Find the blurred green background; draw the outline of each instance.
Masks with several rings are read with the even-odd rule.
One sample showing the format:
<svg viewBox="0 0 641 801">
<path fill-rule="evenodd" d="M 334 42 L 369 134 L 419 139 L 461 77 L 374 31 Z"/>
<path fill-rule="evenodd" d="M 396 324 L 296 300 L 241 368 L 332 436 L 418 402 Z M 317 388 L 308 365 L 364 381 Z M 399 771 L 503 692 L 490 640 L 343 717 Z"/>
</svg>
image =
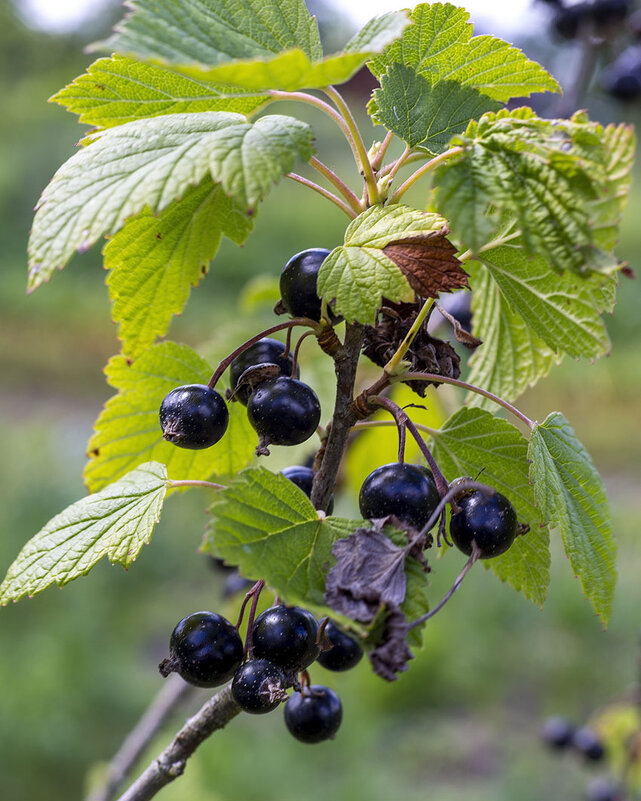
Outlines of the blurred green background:
<svg viewBox="0 0 641 801">
<path fill-rule="evenodd" d="M 554 760 L 538 745 L 537 732 L 541 717 L 555 711 L 581 722 L 603 703 L 624 692 L 635 679 L 641 603 L 639 388 L 641 384 L 641 287 L 624 278 L 619 305 L 610 325 L 613 355 L 593 365 L 568 361 L 522 401 L 528 415 L 542 418 L 556 407 L 565 411 L 594 458 L 608 485 L 620 554 L 620 580 L 611 627 L 605 633 L 584 599 L 556 543 L 550 601 L 541 612 L 479 568 L 445 611 L 430 623 L 424 648 L 398 682 L 388 686 L 372 675 L 366 663 L 345 677 L 313 671 L 314 680 L 331 684 L 342 697 L 346 714 L 338 740 L 310 749 L 288 737 L 279 712 L 264 718 L 241 717 L 201 748 L 183 777 L 160 795 L 166 801 L 229 801 L 366 800 L 497 801 L 581 798 L 587 776 L 572 759 Z M 78 33 L 54 36 L 25 26 L 7 0 L 0 7 L 0 78 L 3 112 L 0 118 L 0 500 L 0 570 L 5 570 L 23 545 L 50 518 L 85 492 L 80 477 L 92 423 L 109 394 L 100 369 L 118 349 L 98 248 L 79 258 L 31 297 L 25 296 L 25 250 L 33 204 L 58 165 L 71 154 L 81 131 L 73 116 L 44 101 L 90 63 L 81 47 L 104 34 L 119 12 L 109 7 Z M 153 540 L 129 574 L 103 563 L 87 578 L 0 611 L 0 798 L 16 801 L 69 801 L 80 798 L 162 683 L 156 668 L 175 622 L 195 609 L 214 608 L 234 616 L 238 601 L 223 602 L 221 580 L 197 551 L 204 525 L 204 499 L 192 492 L 171 500 Z M 301 188 L 282 184 L 260 211 L 254 233 L 242 250 L 225 242 L 206 280 L 171 330 L 172 338 L 197 346 L 206 340 L 205 352 L 219 357 L 248 335 L 271 323 L 270 302 L 242 288 L 256 274 L 268 288 L 291 254 L 308 246 L 335 246 L 345 225 L 339 212 L 310 196 L 301 215 Z M 559 76 L 570 74 L 575 53 L 553 45 L 542 28 L 520 44 L 532 55 L 555 66 Z M 637 183 L 624 221 L 620 255 L 639 270 L 641 189 Z M 349 155 L 320 118 L 310 115 L 325 160 L 340 167 Z M 607 101 L 597 88 L 585 102 L 602 121 L 639 118 L 639 107 L 621 108 Z M 450 584 L 461 563 L 454 554 L 434 569 L 432 597 L 437 599 Z M 149 753 L 154 754 L 183 719 L 176 717 Z M 310 371 L 318 382 L 328 375 L 312 361 Z M 343 23 L 335 22 L 328 35 L 339 39 Z M 354 502 L 342 498 L 343 512 Z M 279 454 L 277 465 L 293 457 Z"/>
</svg>

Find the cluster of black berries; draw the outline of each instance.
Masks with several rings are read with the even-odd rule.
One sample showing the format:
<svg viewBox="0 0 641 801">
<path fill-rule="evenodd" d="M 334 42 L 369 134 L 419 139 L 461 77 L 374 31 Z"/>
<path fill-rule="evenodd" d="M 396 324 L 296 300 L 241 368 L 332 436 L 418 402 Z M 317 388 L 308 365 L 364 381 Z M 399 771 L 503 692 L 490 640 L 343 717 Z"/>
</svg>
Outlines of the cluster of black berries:
<svg viewBox="0 0 641 801">
<path fill-rule="evenodd" d="M 541 735 L 543 742 L 552 750 L 560 753 L 570 751 L 582 757 L 587 764 L 602 763 L 606 755 L 606 750 L 603 743 L 597 733 L 589 726 L 575 727 L 563 717 L 555 716 L 547 719 L 542 726 Z M 591 780 L 586 789 L 586 801 L 621 801 L 621 789 L 616 783 L 607 778 L 601 777 Z"/>
<path fill-rule="evenodd" d="M 314 434 L 320 421 L 321 409 L 317 395 L 311 387 L 299 380 L 299 372 L 292 355 L 281 342 L 265 337 L 243 351 L 230 365 L 231 396 L 246 406 L 249 421 L 258 434 L 263 445 L 272 444 L 290 446 L 302 443 Z M 200 449 L 212 446 L 221 439 L 227 428 L 229 416 L 225 400 L 214 388 L 205 385 L 193 384 L 175 388 L 165 397 L 160 408 L 160 423 L 165 440 L 184 448 Z M 283 270 L 280 281 L 282 309 L 295 317 L 304 317 L 316 321 L 321 320 L 322 304 L 316 292 L 318 270 L 330 251 L 315 248 L 301 252 L 288 261 Z M 329 311 L 329 318 L 333 324 L 340 320 Z"/>
<path fill-rule="evenodd" d="M 372 520 L 392 516 L 419 532 L 431 521 L 436 522 L 434 518 L 440 498 L 432 472 L 426 467 L 399 462 L 395 462 L 378 468 L 368 475 L 361 488 L 359 496 L 359 506 L 362 517 Z M 450 521 L 450 535 L 455 546 L 468 556 L 472 554 L 472 542 L 476 543 L 482 558 L 490 558 L 502 554 L 510 547 L 518 533 L 518 522 L 516 513 L 510 501 L 501 494 L 488 488 L 463 491 L 456 497 Z"/>
<path fill-rule="evenodd" d="M 617 46 L 618 57 L 604 69 L 601 82 L 604 89 L 611 97 L 623 102 L 630 102 L 638 99 L 641 95 L 641 17 L 639 12 L 633 13 L 634 9 L 632 0 L 584 0 L 569 4 L 561 0 L 544 0 L 554 8 L 552 27 L 555 33 L 563 39 L 570 40 L 586 35 L 596 40 L 611 40 L 616 37 L 623 36 L 631 37 L 633 43 L 624 48 Z"/>
<path fill-rule="evenodd" d="M 248 647 L 244 647 L 237 629 L 226 618 L 211 612 L 197 612 L 181 620 L 170 637 L 170 657 L 162 661 L 159 668 L 164 677 L 175 671 L 187 682 L 200 687 L 216 687 L 232 679 L 231 694 L 242 711 L 254 714 L 264 714 L 274 710 L 281 702 L 285 702 L 284 717 L 287 728 L 295 738 L 304 743 L 317 743 L 334 737 L 342 721 L 342 706 L 338 695 L 328 687 L 299 681 L 299 674 L 316 661 L 328 670 L 343 671 L 354 667 L 362 658 L 362 650 L 356 641 L 327 619 L 321 626 L 310 612 L 302 608 L 279 605 L 268 609 L 249 624 L 247 637 Z M 286 690 L 292 687 L 295 691 L 289 696 Z M 252 657 L 245 659 L 246 650 Z"/>
</svg>

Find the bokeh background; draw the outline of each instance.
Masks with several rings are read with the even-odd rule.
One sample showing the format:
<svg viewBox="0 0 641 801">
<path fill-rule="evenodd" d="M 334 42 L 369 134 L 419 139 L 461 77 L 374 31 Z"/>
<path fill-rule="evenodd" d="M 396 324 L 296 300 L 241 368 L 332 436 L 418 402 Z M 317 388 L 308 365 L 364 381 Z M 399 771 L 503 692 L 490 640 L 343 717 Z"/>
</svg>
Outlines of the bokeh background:
<svg viewBox="0 0 641 801">
<path fill-rule="evenodd" d="M 329 795 L 339 801 L 450 801 L 533 801 L 581 798 L 587 775 L 574 759 L 555 760 L 541 748 L 537 736 L 541 718 L 554 711 L 582 723 L 603 703 L 626 693 L 636 678 L 641 599 L 639 388 L 641 384 L 641 285 L 623 278 L 619 305 L 609 322 L 613 355 L 595 364 L 566 362 L 522 400 L 527 414 L 542 419 L 551 409 L 563 409 L 595 459 L 608 487 L 620 553 L 620 580 L 610 629 L 602 631 L 556 542 L 550 599 L 542 612 L 478 568 L 443 613 L 430 622 L 424 648 L 398 682 L 390 686 L 373 676 L 365 663 L 345 677 L 313 671 L 314 680 L 331 684 L 343 698 L 345 719 L 338 740 L 312 748 L 297 743 L 286 733 L 280 711 L 264 718 L 241 717 L 202 747 L 182 778 L 162 793 L 163 801 L 324 801 Z M 25 249 L 34 202 L 58 165 L 71 155 L 82 132 L 74 117 L 45 100 L 89 65 L 83 46 L 104 35 L 121 13 L 117 2 L 98 0 L 76 27 L 57 25 L 35 15 L 36 2 L 0 2 L 0 464 L 0 572 L 4 572 L 23 545 L 53 515 L 84 494 L 81 476 L 91 426 L 109 394 L 100 369 L 118 349 L 98 248 L 76 259 L 44 288 L 27 298 Z M 82 797 L 162 683 L 156 668 L 175 622 L 193 610 L 210 607 L 234 617 L 239 601 L 222 599 L 222 579 L 197 552 L 204 526 L 204 499 L 192 491 L 170 501 L 152 542 L 129 573 L 102 563 L 90 576 L 0 611 L 0 798 L 16 801 L 71 801 Z M 312 196 L 301 213 L 301 188 L 282 183 L 259 212 L 255 231 L 242 250 L 225 242 L 209 274 L 169 333 L 173 339 L 197 346 L 216 360 L 252 333 L 270 324 L 275 279 L 291 254 L 309 246 L 334 247 L 345 225 L 338 211 Z M 549 10 L 541 3 L 508 36 L 568 84 L 576 72 L 578 48 L 549 36 Z M 601 91 L 597 77 L 580 101 L 597 119 L 638 121 L 641 105 L 619 105 Z M 639 270 L 641 185 L 636 182 L 623 225 L 620 255 Z M 349 153 L 313 111 L 309 117 L 326 160 L 341 167 Z M 318 8 L 326 40 L 340 45 L 354 23 L 338 9 Z M 432 573 L 432 598 L 441 597 L 461 565 L 453 553 Z M 185 717 L 175 716 L 147 754 L 155 754 Z M 369 82 L 363 76 L 351 86 L 351 96 L 363 107 Z M 481 31 L 502 32 L 499 4 L 492 29 L 487 3 Z M 326 381 L 309 348 L 309 381 Z M 339 509 L 349 514 L 353 503 L 346 492 Z M 554 114 L 553 104 L 543 99 L 541 112 Z"/>
</svg>

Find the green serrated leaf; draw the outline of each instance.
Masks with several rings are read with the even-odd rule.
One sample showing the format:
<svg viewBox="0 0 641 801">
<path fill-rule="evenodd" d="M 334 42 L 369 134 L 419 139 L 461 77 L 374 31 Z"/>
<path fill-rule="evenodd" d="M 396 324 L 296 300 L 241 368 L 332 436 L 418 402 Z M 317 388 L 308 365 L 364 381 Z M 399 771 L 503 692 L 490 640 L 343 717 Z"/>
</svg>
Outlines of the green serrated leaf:
<svg viewBox="0 0 641 801">
<path fill-rule="evenodd" d="M 607 624 L 611 611 L 616 580 L 616 544 L 612 536 L 607 497 L 600 477 L 589 455 L 577 438 L 569 423 L 561 413 L 553 412 L 533 431 L 528 452 L 531 463 L 530 473 L 536 499 L 551 526 L 558 528 L 574 573 L 579 577 L 584 591 L 598 615 Z"/>
<path fill-rule="evenodd" d="M 543 605 L 549 583 L 549 533 L 535 499 L 529 476 L 528 443 L 515 427 L 481 409 L 461 408 L 439 430 L 433 433 L 433 455 L 448 481 L 464 476 L 479 477 L 480 481 L 495 488 L 509 499 L 515 508 L 520 522 L 529 524 L 530 530 L 526 535 L 520 536 L 506 553 L 487 562 L 497 576 L 539 606 Z"/>
<path fill-rule="evenodd" d="M 318 60 L 310 57 L 299 47 L 268 57 L 260 57 L 249 60 L 238 60 L 206 69 L 198 67 L 181 67 L 182 71 L 191 76 L 226 85 L 248 92 L 274 90 L 294 91 L 300 89 L 321 88 L 346 82 L 372 57 L 400 35 L 409 22 L 407 12 L 401 11 L 387 14 L 372 20 L 350 41 L 344 51 Z"/>
<path fill-rule="evenodd" d="M 506 102 L 513 97 L 525 97 L 535 92 L 551 91 L 560 93 L 560 86 L 539 64 L 528 59 L 520 50 L 501 40 L 490 36 L 472 36 L 472 25 L 468 22 L 469 14 L 466 10 L 447 3 L 434 3 L 417 5 L 410 16 L 414 24 L 408 27 L 402 36 L 371 62 L 370 68 L 378 78 L 391 64 L 400 63 L 412 68 L 433 83 L 443 80 L 451 80 L 463 85 L 473 87 L 494 100 Z"/>
<path fill-rule="evenodd" d="M 403 274 L 396 265 L 382 250 L 394 241 L 401 240 L 405 242 L 420 241 L 445 229 L 445 220 L 438 215 L 419 211 L 403 205 L 394 204 L 387 206 L 373 206 L 358 216 L 346 229 L 344 245 L 334 249 L 322 264 L 318 278 L 318 289 L 322 296 L 330 300 L 335 299 L 332 306 L 349 322 L 356 321 L 367 324 L 373 324 L 382 296 L 392 301 L 411 300 L 414 294 Z"/>
<path fill-rule="evenodd" d="M 95 432 L 88 444 L 89 461 L 84 470 L 85 483 L 91 491 L 100 490 L 141 463 L 152 460 L 166 464 L 169 478 L 204 480 L 232 476 L 252 462 L 256 436 L 247 419 L 246 410 L 239 404 L 231 404 L 229 410 L 229 426 L 223 438 L 214 447 L 203 450 L 190 450 L 177 447 L 162 439 L 158 416 L 159 407 L 166 394 L 177 386 L 194 383 L 206 384 L 213 371 L 208 363 L 187 346 L 166 341 L 151 347 L 132 362 L 122 355 L 114 356 L 105 369 L 108 383 L 118 390 L 118 394 L 108 400 L 95 425 Z"/>
<path fill-rule="evenodd" d="M 113 564 L 118 563 L 127 568 L 134 562 L 144 545 L 149 543 L 155 525 L 159 520 L 167 487 L 167 473 L 164 465 L 153 461 L 141 465 L 101 491 L 77 501 L 55 517 L 27 543 L 9 569 L 0 589 L 0 604 L 5 605 L 26 595 L 33 596 L 55 583 L 62 586 L 76 578 L 85 575 L 106 555 Z"/>
<path fill-rule="evenodd" d="M 245 470 L 224 490 L 220 492 L 212 508 L 213 521 L 202 549 L 238 566 L 243 576 L 265 579 L 268 586 L 289 602 L 313 607 L 317 614 L 336 615 L 324 603 L 325 577 L 333 561 L 331 550 L 337 539 L 349 536 L 358 528 L 368 524 L 361 520 L 348 520 L 335 517 L 321 518 L 305 494 L 289 480 L 264 468 L 250 468 Z M 402 607 L 411 620 L 426 612 L 425 573 L 408 559 L 406 571 L 407 579 L 407 599 Z M 419 645 L 420 632 L 413 640 Z"/>
<path fill-rule="evenodd" d="M 227 87 L 218 86 L 196 76 L 189 77 L 176 71 L 157 64 L 146 64 L 127 57 L 115 56 L 109 58 L 101 58 L 92 64 L 86 72 L 49 99 L 79 115 L 79 121 L 102 129 L 124 124 L 140 118 L 149 118 L 167 114 L 223 111 L 250 115 L 270 100 L 264 96 L 241 94 Z"/>
<path fill-rule="evenodd" d="M 527 253 L 541 257 L 558 271 L 567 269 L 582 272 L 596 268 L 605 270 L 617 265 L 609 259 L 602 265 L 602 254 L 596 245 L 590 219 L 590 203 L 607 191 L 606 150 L 601 140 L 602 127 L 578 115 L 570 121 L 540 119 L 529 109 L 484 114 L 479 123 L 471 122 L 464 136 L 453 138 L 451 145 L 462 148 L 460 152 L 436 170 L 435 208 L 448 218 L 454 234 L 474 253 L 478 253 L 498 231 L 506 214 L 514 217 Z"/>
<path fill-rule="evenodd" d="M 147 207 L 158 213 L 184 194 L 190 186 L 199 184 L 208 173 L 245 210 L 252 211 L 273 184 L 291 169 L 297 156 L 307 162 L 313 153 L 312 132 L 308 125 L 293 118 L 276 115 L 263 117 L 251 124 L 242 115 L 223 112 L 203 112 L 140 120 L 90 135 L 85 141 L 90 143 L 60 168 L 40 198 L 29 242 L 29 288 L 33 289 L 50 278 L 55 269 L 63 267 L 76 250 L 86 251 L 102 234 L 111 235 L 120 229 L 127 219 Z"/>
<path fill-rule="evenodd" d="M 507 302 L 487 269 L 480 264 L 472 265 L 471 276 L 472 294 L 472 322 L 474 335 L 482 339 L 483 343 L 473 355 L 470 361 L 471 370 L 467 380 L 472 384 L 483 388 L 509 401 L 515 400 L 529 387 L 546 375 L 554 364 L 559 362 L 561 358 L 540 339 L 520 315 L 513 311 L 511 305 Z M 492 411 L 496 411 L 496 403 L 471 391 L 466 398 L 466 403 Z"/>
<path fill-rule="evenodd" d="M 220 185 L 215 185 L 207 176 L 199 186 L 188 189 L 183 198 L 173 203 L 157 216 L 147 210 L 129 221 L 109 242 L 104 250 L 104 267 L 111 271 L 107 280 L 114 322 L 119 323 L 119 337 L 122 341 L 122 352 L 129 357 L 137 356 L 167 331 L 172 315 L 181 313 L 187 301 L 191 287 L 196 286 L 207 271 L 209 262 L 214 258 L 224 234 L 240 245 L 252 230 L 252 220 L 242 213 L 225 194 Z"/>
<path fill-rule="evenodd" d="M 476 119 L 486 112 L 500 109 L 502 104 L 482 94 L 474 87 L 464 86 L 454 81 L 440 81 L 434 84 L 411 68 L 399 63 L 393 63 L 380 78 L 381 88 L 374 91 L 368 110 L 375 121 L 384 125 L 412 147 L 420 146 L 432 153 L 438 154 L 446 150 L 452 136 L 465 131 L 471 119 Z"/>
<path fill-rule="evenodd" d="M 316 20 L 308 12 L 303 0 L 243 0 L 242 4 L 235 0 L 131 0 L 129 14 L 116 26 L 114 35 L 105 41 L 92 45 L 91 50 L 135 56 L 148 60 L 159 59 L 179 64 L 197 63 L 212 65 L 232 59 L 250 58 L 299 47 L 312 59 L 321 58 L 322 50 Z"/>
</svg>

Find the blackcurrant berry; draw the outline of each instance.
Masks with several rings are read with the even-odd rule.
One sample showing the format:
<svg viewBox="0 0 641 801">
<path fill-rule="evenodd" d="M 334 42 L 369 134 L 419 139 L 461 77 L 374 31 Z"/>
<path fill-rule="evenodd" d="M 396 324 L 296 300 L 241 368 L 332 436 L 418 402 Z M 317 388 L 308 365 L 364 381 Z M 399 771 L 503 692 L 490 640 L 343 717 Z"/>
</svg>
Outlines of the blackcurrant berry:
<svg viewBox="0 0 641 801">
<path fill-rule="evenodd" d="M 291 695 L 285 706 L 284 714 L 286 726 L 291 734 L 301 742 L 311 744 L 321 742 L 328 739 L 333 739 L 342 721 L 342 706 L 338 695 L 330 688 L 319 685 L 313 685 Z"/>
<path fill-rule="evenodd" d="M 583 727 L 576 730 L 572 739 L 572 747 L 582 755 L 588 762 L 597 762 L 602 760 L 605 755 L 605 749 L 602 742 L 594 730 L 588 727 Z"/>
<path fill-rule="evenodd" d="M 439 496 L 432 472 L 424 466 L 395 462 L 378 468 L 368 475 L 362 485 L 359 496 L 359 505 L 362 516 L 367 519 L 383 518 L 391 514 L 417 530 L 421 530 L 427 523 L 434 512 L 439 502 Z"/>
<path fill-rule="evenodd" d="M 623 102 L 627 102 L 635 100 L 641 96 L 641 74 L 634 72 L 629 72 L 625 73 L 611 73 L 604 81 L 604 90 L 614 98 Z"/>
<path fill-rule="evenodd" d="M 517 515 L 510 501 L 499 493 L 479 489 L 467 492 L 456 499 L 459 511 L 451 516 L 450 527 L 450 535 L 457 548 L 467 555 L 472 554 L 472 541 L 475 540 L 483 558 L 495 557 L 505 552 L 512 545 L 517 533 Z"/>
<path fill-rule="evenodd" d="M 570 40 L 576 38 L 581 28 L 589 18 L 591 10 L 590 4 L 586 2 L 582 2 L 574 5 L 559 8 L 553 20 L 553 26 L 556 32 L 560 37 Z"/>
<path fill-rule="evenodd" d="M 307 611 L 301 608 L 279 605 L 266 610 L 256 618 L 253 628 L 253 653 L 256 658 L 269 660 L 283 669 L 287 674 L 296 673 L 309 666 L 318 657 L 320 650 L 317 644 L 318 630 L 317 620 Z"/>
<path fill-rule="evenodd" d="M 331 251 L 320 248 L 311 248 L 294 255 L 287 263 L 283 269 L 280 279 L 280 289 L 283 306 L 293 317 L 305 317 L 319 321 L 321 316 L 321 300 L 317 293 L 317 278 L 322 263 Z M 333 315 L 330 310 L 330 319 L 334 324 L 343 319 Z"/>
<path fill-rule="evenodd" d="M 201 687 L 213 687 L 224 683 L 232 677 L 242 661 L 244 653 L 243 643 L 235 627 L 225 618 L 215 613 L 204 611 L 189 615 L 179 622 L 173 630 L 170 640 L 170 657 L 162 662 L 159 667 L 161 674 L 166 676 L 171 672 L 177 672 L 188 683 Z"/>
<path fill-rule="evenodd" d="M 243 711 L 254 714 L 262 714 L 270 712 L 278 706 L 281 701 L 286 700 L 286 677 L 280 667 L 265 659 L 255 659 L 240 666 L 237 670 L 232 681 L 231 690 L 233 698 Z"/>
<path fill-rule="evenodd" d="M 285 345 L 277 340 L 269 338 L 263 338 L 249 348 L 233 360 L 230 366 L 230 383 L 233 390 L 236 386 L 238 381 L 243 372 L 249 368 L 260 364 L 269 363 L 276 364 L 280 369 L 281 375 L 291 376 L 293 368 L 293 355 L 290 351 L 286 358 L 283 355 L 285 351 Z M 246 406 L 252 390 L 248 386 L 243 386 L 235 393 L 235 398 Z M 299 370 L 297 365 L 295 377 L 299 377 Z"/>
<path fill-rule="evenodd" d="M 210 447 L 222 438 L 227 428 L 229 415 L 226 403 L 220 394 L 206 385 L 194 384 L 179 387 L 169 392 L 161 403 L 159 414 L 164 439 L 180 447 L 190 449 L 201 449 Z"/>
<path fill-rule="evenodd" d="M 309 497 L 311 496 L 312 487 L 315 473 L 313 469 L 305 466 L 290 466 L 281 471 L 282 475 L 284 476 L 297 486 Z M 327 510 L 327 514 L 331 516 L 334 506 L 334 497 L 332 494 Z"/>
<path fill-rule="evenodd" d="M 313 390 L 306 384 L 294 378 L 279 377 L 263 382 L 251 395 L 247 405 L 248 417 L 251 424 L 260 436 L 275 445 L 294 445 L 302 443 L 314 434 L 320 421 L 321 410 L 318 398 Z"/>
<path fill-rule="evenodd" d="M 346 671 L 356 666 L 363 656 L 362 649 L 356 640 L 344 632 L 333 622 L 329 621 L 324 630 L 324 634 L 332 647 L 326 650 L 321 651 L 317 661 L 325 668 L 332 671 Z"/>
<path fill-rule="evenodd" d="M 600 777 L 591 781 L 587 786 L 585 795 L 586 801 L 622 801 L 622 797 L 621 788 L 616 785 L 611 779 Z"/>
<path fill-rule="evenodd" d="M 621 24 L 627 16 L 630 10 L 630 5 L 629 0 L 594 0 L 591 11 L 598 33 L 603 27 L 617 25 Z"/>
<path fill-rule="evenodd" d="M 546 745 L 555 750 L 564 750 L 571 744 L 574 732 L 574 728 L 565 718 L 558 716 L 554 716 L 545 720 L 541 730 L 541 738 Z"/>
</svg>

